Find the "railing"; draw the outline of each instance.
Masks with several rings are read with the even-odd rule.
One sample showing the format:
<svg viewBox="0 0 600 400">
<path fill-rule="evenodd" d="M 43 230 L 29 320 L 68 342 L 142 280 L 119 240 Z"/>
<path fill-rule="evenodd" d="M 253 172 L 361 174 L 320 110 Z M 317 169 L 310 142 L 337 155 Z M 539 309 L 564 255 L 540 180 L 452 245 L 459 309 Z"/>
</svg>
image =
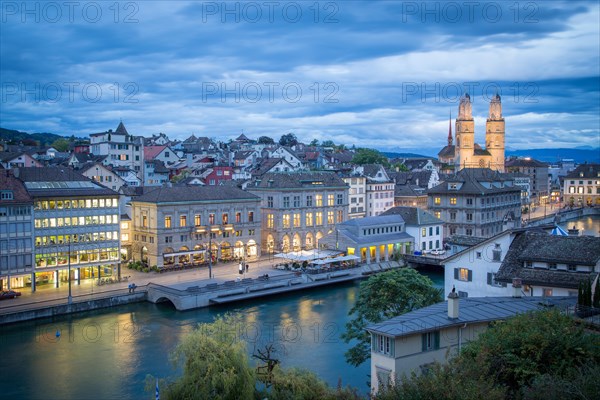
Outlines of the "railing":
<svg viewBox="0 0 600 400">
<path fill-rule="evenodd" d="M 572 307 L 568 307 L 565 311 L 566 314 L 576 318 L 584 320 L 587 323 L 600 327 L 600 308 L 585 306 L 578 304 Z"/>
</svg>

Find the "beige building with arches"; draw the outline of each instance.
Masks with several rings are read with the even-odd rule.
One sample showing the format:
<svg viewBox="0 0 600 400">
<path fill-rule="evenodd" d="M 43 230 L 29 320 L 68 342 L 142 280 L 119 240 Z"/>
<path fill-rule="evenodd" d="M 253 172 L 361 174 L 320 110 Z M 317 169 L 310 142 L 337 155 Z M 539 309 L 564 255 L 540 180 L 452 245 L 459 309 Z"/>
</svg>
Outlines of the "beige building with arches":
<svg viewBox="0 0 600 400">
<path fill-rule="evenodd" d="M 134 261 L 141 261 L 150 266 L 156 265 L 160 268 L 172 266 L 202 266 L 208 264 L 210 253 L 213 261 L 252 260 L 260 256 L 261 217 L 260 210 L 260 199 L 252 194 L 231 186 L 183 186 L 179 187 L 161 187 L 144 194 L 131 201 L 131 256 Z"/>
<path fill-rule="evenodd" d="M 309 250 L 317 247 L 320 239 L 330 232 L 334 231 L 336 226 L 348 219 L 348 195 L 349 187 L 337 174 L 330 172 L 292 172 L 288 173 L 271 173 L 263 175 L 260 179 L 256 179 L 249 184 L 246 190 L 260 197 L 261 201 L 262 229 L 262 251 L 270 254 L 274 253 Z"/>
</svg>

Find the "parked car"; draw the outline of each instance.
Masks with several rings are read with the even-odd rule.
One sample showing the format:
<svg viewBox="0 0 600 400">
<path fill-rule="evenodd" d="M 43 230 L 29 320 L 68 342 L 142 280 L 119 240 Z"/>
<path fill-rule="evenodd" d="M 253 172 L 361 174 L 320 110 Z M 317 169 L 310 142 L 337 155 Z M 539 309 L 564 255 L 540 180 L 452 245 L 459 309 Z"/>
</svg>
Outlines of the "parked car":
<svg viewBox="0 0 600 400">
<path fill-rule="evenodd" d="M 15 298 L 19 296 L 21 296 L 21 292 L 18 292 L 11 290 L 7 291 L 1 291 L 0 294 L 0 300 Z"/>
</svg>

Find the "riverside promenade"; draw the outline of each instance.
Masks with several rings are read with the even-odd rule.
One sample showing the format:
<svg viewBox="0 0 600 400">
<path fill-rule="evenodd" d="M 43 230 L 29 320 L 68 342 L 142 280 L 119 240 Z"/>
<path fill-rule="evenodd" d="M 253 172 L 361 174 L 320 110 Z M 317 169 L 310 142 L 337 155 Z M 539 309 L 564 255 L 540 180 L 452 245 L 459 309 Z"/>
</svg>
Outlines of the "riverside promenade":
<svg viewBox="0 0 600 400">
<path fill-rule="evenodd" d="M 0 324 L 17 322 L 109 307 L 140 301 L 161 302 L 171 302 L 175 308 L 182 311 L 196 308 L 288 292 L 364 278 L 370 274 L 391 268 L 399 267 L 398 263 L 388 262 L 378 264 L 362 265 L 350 269 L 313 274 L 274 269 L 276 261 L 271 257 L 263 257 L 257 261 L 249 262 L 249 270 L 240 276 L 237 263 L 219 263 L 212 267 L 213 278 L 208 278 L 208 267 L 161 273 L 144 273 L 124 268 L 121 276 L 129 276 L 128 281 L 98 286 L 90 281 L 71 286 L 72 303 L 68 305 L 68 285 L 63 284 L 60 288 L 39 288 L 35 293 L 25 290 L 20 290 L 22 295 L 15 299 L 0 301 Z M 127 286 L 134 282 L 137 287 L 132 294 Z M 260 278 L 266 274 L 270 275 L 268 280 Z"/>
</svg>

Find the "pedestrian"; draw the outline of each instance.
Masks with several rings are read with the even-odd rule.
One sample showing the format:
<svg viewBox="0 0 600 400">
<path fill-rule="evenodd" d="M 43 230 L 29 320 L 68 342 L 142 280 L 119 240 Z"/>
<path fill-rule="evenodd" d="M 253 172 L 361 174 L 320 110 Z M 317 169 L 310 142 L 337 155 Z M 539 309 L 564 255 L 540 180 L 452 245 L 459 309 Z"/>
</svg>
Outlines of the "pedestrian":
<svg viewBox="0 0 600 400">
<path fill-rule="evenodd" d="M 130 293 L 132 292 L 132 284 L 129 284 L 128 287 L 129 294 Z"/>
<path fill-rule="evenodd" d="M 240 275 L 243 274 L 243 265 L 241 261 L 239 264 L 239 273 Z"/>
<path fill-rule="evenodd" d="M 249 264 L 246 264 L 245 267 L 247 273 L 249 269 Z"/>
</svg>

